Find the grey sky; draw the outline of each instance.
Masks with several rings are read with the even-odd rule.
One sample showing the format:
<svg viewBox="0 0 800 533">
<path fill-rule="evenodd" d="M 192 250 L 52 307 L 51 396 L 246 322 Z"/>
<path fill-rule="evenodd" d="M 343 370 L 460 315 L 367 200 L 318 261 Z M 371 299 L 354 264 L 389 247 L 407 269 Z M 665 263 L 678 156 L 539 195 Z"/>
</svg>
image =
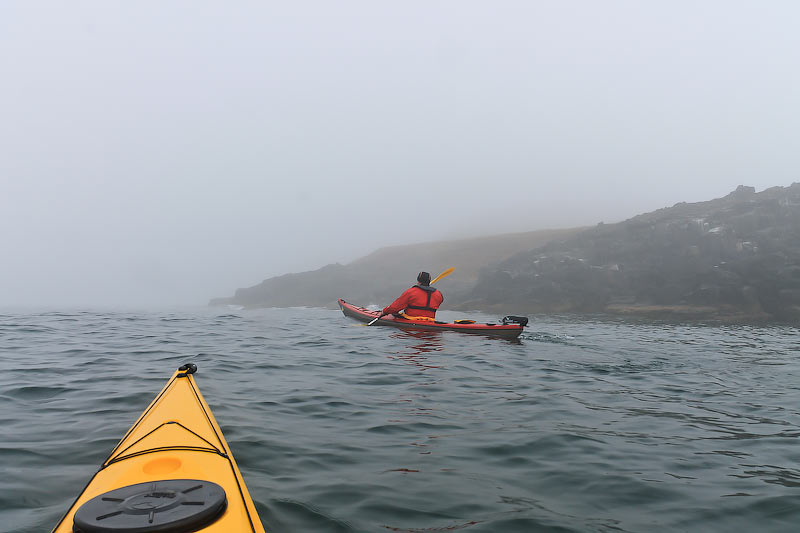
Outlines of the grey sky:
<svg viewBox="0 0 800 533">
<path fill-rule="evenodd" d="M 735 1 L 313 2 L 45 2 L 5 0 L 0 11 L 0 306 L 200 303 L 277 274 L 353 260 L 379 246 L 462 236 L 611 222 L 682 201 L 701 201 L 725 195 L 741 183 L 763 189 L 800 180 L 800 3 Z"/>
</svg>

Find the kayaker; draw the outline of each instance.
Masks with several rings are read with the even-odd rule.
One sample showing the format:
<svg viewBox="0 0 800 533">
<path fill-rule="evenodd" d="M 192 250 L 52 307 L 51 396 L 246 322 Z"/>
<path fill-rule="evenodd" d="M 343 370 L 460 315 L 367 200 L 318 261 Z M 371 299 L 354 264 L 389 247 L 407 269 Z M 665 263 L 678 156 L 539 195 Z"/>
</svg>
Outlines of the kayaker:
<svg viewBox="0 0 800 533">
<path fill-rule="evenodd" d="M 398 315 L 405 310 L 407 318 L 421 318 L 434 319 L 437 310 L 440 306 L 444 298 L 441 292 L 437 289 L 430 286 L 431 277 L 429 273 L 423 271 L 418 274 L 417 279 L 417 284 L 403 292 L 403 294 L 391 304 L 383 309 L 381 316 L 391 314 Z"/>
</svg>

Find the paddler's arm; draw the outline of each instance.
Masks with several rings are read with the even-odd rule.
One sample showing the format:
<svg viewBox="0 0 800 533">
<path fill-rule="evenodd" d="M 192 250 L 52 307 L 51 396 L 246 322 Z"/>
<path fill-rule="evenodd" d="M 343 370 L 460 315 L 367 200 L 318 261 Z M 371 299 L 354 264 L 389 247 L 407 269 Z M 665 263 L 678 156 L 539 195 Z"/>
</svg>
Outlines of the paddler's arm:
<svg viewBox="0 0 800 533">
<path fill-rule="evenodd" d="M 408 306 L 411 294 L 410 292 L 412 288 L 405 290 L 402 295 L 391 304 L 382 310 L 382 315 L 395 314 L 406 308 Z"/>
</svg>

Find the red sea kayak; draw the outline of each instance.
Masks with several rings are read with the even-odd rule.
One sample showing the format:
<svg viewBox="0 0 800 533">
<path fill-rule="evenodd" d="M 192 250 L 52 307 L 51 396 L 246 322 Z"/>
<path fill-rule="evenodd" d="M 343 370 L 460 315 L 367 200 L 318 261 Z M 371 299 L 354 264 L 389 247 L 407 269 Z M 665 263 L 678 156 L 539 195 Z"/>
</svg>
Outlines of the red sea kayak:
<svg viewBox="0 0 800 533">
<path fill-rule="evenodd" d="M 392 315 L 388 315 L 379 319 L 374 325 L 390 326 L 407 329 L 440 331 L 442 330 L 501 337 L 506 338 L 517 338 L 522 332 L 523 328 L 527 323 L 527 317 L 504 317 L 501 323 L 475 323 L 471 321 L 457 322 L 448 322 L 421 320 L 412 320 Z M 379 316 L 380 312 L 351 304 L 340 298 L 338 303 L 344 315 L 363 322 L 370 322 Z"/>
</svg>

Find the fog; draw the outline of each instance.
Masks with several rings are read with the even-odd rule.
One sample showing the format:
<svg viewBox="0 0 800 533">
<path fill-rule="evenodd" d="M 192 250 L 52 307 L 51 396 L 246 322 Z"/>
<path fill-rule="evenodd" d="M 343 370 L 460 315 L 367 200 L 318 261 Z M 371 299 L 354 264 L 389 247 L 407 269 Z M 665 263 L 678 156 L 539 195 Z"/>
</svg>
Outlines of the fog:
<svg viewBox="0 0 800 533">
<path fill-rule="evenodd" d="M 497 233 L 613 222 L 682 201 L 700 201 L 723 196 L 742 184 L 762 189 L 799 181 L 800 145 L 800 4 L 793 2 L 500 1 L 382 2 L 185 2 L 1 2 L 0 15 L 0 306 L 131 306 L 199 304 L 274 275 L 351 261 L 381 246 Z"/>
</svg>

